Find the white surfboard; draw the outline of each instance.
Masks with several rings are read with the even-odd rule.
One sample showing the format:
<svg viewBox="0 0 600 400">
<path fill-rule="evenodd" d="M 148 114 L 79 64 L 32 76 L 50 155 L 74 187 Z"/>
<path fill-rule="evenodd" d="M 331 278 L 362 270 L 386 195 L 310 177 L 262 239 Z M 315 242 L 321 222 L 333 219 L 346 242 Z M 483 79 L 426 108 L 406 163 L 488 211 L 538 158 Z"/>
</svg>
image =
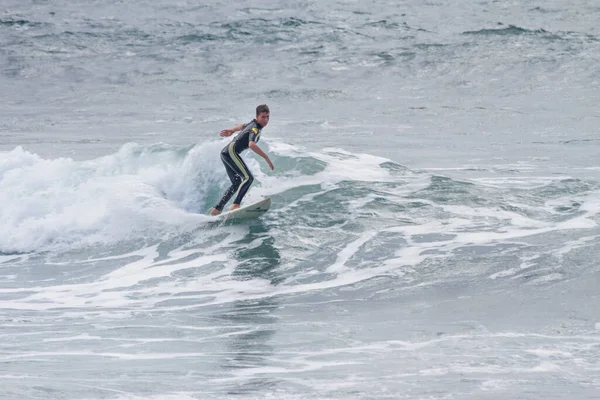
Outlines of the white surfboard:
<svg viewBox="0 0 600 400">
<path fill-rule="evenodd" d="M 262 215 L 268 211 L 270 207 L 271 203 L 271 198 L 267 198 L 255 203 L 245 206 L 243 206 L 238 209 L 231 211 L 224 212 L 214 217 L 223 221 L 231 221 L 244 220 L 256 218 Z"/>
</svg>

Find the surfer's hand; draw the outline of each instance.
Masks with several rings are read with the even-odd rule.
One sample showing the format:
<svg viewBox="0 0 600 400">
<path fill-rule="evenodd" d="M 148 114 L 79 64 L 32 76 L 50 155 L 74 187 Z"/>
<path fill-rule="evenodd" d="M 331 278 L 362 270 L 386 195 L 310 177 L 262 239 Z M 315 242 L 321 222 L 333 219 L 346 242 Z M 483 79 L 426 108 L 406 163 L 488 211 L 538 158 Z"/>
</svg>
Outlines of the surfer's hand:
<svg viewBox="0 0 600 400">
<path fill-rule="evenodd" d="M 272 170 L 274 170 L 274 166 L 269 158 L 267 158 L 266 161 L 271 169 Z"/>
<path fill-rule="evenodd" d="M 225 129 L 221 131 L 220 134 L 221 137 L 227 137 L 232 135 L 233 134 L 233 130 L 231 129 Z"/>
</svg>

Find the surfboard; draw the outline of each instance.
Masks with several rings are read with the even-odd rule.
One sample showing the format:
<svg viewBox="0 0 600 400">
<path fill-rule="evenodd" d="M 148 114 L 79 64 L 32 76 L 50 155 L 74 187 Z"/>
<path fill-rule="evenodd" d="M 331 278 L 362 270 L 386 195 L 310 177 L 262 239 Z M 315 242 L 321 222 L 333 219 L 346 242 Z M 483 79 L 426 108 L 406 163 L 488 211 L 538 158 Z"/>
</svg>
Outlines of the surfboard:
<svg viewBox="0 0 600 400">
<path fill-rule="evenodd" d="M 258 217 L 262 215 L 268 211 L 270 207 L 271 203 L 271 199 L 269 197 L 258 202 L 245 206 L 243 206 L 238 209 L 231 211 L 224 212 L 214 217 L 216 219 L 223 221 L 233 221 L 253 219 Z"/>
</svg>

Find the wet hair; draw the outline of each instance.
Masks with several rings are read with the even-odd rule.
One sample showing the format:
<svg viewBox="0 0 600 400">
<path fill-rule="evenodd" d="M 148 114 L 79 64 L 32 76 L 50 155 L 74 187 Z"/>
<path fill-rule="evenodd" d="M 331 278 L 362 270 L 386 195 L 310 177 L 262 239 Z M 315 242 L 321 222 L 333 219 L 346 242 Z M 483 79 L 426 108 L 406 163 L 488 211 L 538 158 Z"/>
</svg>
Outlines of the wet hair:
<svg viewBox="0 0 600 400">
<path fill-rule="evenodd" d="M 266 104 L 262 104 L 256 107 L 256 116 L 258 116 L 262 113 L 270 113 L 268 106 Z"/>
</svg>

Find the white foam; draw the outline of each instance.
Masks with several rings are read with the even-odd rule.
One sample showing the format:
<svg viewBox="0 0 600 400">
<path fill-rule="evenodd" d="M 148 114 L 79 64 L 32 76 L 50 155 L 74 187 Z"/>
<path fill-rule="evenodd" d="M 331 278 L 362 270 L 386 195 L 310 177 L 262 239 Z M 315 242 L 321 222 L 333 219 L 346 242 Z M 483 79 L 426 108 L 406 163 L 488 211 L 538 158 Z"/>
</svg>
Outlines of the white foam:
<svg viewBox="0 0 600 400">
<path fill-rule="evenodd" d="M 512 276 L 514 276 L 518 271 L 519 270 L 512 268 L 506 270 L 495 273 L 489 276 L 490 279 L 495 279 L 502 278 Z"/>
<path fill-rule="evenodd" d="M 554 254 L 558 256 L 561 257 L 577 249 L 585 247 L 592 243 L 596 242 L 600 236 L 590 236 L 579 238 L 575 240 L 566 242 L 559 248 L 553 251 L 553 255 Z"/>
<path fill-rule="evenodd" d="M 114 399 L 117 400 L 197 400 L 199 397 L 185 393 L 174 393 L 155 395 L 143 395 L 143 396 L 132 394 L 122 393 Z M 106 390 L 108 389 L 100 388 L 102 390 Z M 89 387 L 93 388 L 92 386 Z"/>
<path fill-rule="evenodd" d="M 423 369 L 419 371 L 419 374 L 425 376 L 440 376 L 447 375 L 450 371 L 446 368 L 430 368 L 428 369 Z"/>
<path fill-rule="evenodd" d="M 553 363 L 547 361 L 543 361 L 538 365 L 534 367 L 529 370 L 524 370 L 524 372 L 549 372 L 560 371 L 561 369 L 559 366 Z"/>
<path fill-rule="evenodd" d="M 78 162 L 65 158 L 46 160 L 18 148 L 2 155 L 0 189 L 0 251 L 6 252 L 40 250 L 48 247 L 56 248 L 62 245 L 69 247 L 74 243 L 89 245 L 97 243 L 112 243 L 140 236 L 140 232 L 161 237 L 162 233 L 171 231 L 190 221 L 197 223 L 203 220 L 186 212 L 174 202 L 165 198 L 161 192 L 161 182 L 170 180 L 173 171 L 182 161 L 176 150 L 166 146 L 144 148 L 130 143 L 115 154 L 88 161 Z M 185 183 L 180 182 L 180 186 L 191 186 Z"/>
<path fill-rule="evenodd" d="M 86 333 L 78 335 L 65 337 L 55 338 L 45 338 L 41 341 L 46 342 L 69 342 L 83 340 L 85 341 L 90 340 L 104 340 L 106 339 L 99 336 L 92 336 Z"/>
<path fill-rule="evenodd" d="M 544 348 L 539 348 L 537 349 L 533 349 L 525 350 L 525 352 L 536 355 L 537 356 L 545 358 L 557 358 L 555 357 L 562 358 L 570 358 L 574 355 L 570 352 L 568 352 L 559 350 L 555 350 Z"/>
<path fill-rule="evenodd" d="M 158 360 L 171 359 L 194 358 L 200 358 L 206 355 L 203 353 L 196 352 L 182 353 L 152 353 L 148 352 L 144 353 L 130 353 L 82 351 L 66 351 L 62 352 L 58 351 L 45 351 L 41 352 L 31 351 L 27 352 L 0 355 L 0 360 L 9 361 L 21 359 L 44 357 L 54 358 L 62 356 L 69 357 L 104 357 L 125 360 Z"/>
<path fill-rule="evenodd" d="M 503 390 L 507 388 L 511 387 L 517 384 L 514 380 L 510 380 L 506 379 L 505 380 L 497 379 L 491 379 L 483 382 L 480 386 L 482 391 L 496 391 Z"/>
<path fill-rule="evenodd" d="M 361 234 L 359 238 L 345 246 L 342 250 L 337 253 L 337 257 L 335 262 L 328 267 L 327 266 L 326 272 L 339 272 L 345 267 L 345 263 L 358 251 L 360 247 L 373 238 L 377 233 L 376 231 L 364 232 L 366 233 Z"/>
<path fill-rule="evenodd" d="M 517 188 L 522 189 L 530 189 L 541 188 L 557 180 L 557 178 L 552 176 L 536 176 L 534 177 L 495 177 L 475 178 L 471 178 L 470 181 L 475 182 L 479 185 L 502 189 L 508 188 L 511 189 Z"/>
</svg>

